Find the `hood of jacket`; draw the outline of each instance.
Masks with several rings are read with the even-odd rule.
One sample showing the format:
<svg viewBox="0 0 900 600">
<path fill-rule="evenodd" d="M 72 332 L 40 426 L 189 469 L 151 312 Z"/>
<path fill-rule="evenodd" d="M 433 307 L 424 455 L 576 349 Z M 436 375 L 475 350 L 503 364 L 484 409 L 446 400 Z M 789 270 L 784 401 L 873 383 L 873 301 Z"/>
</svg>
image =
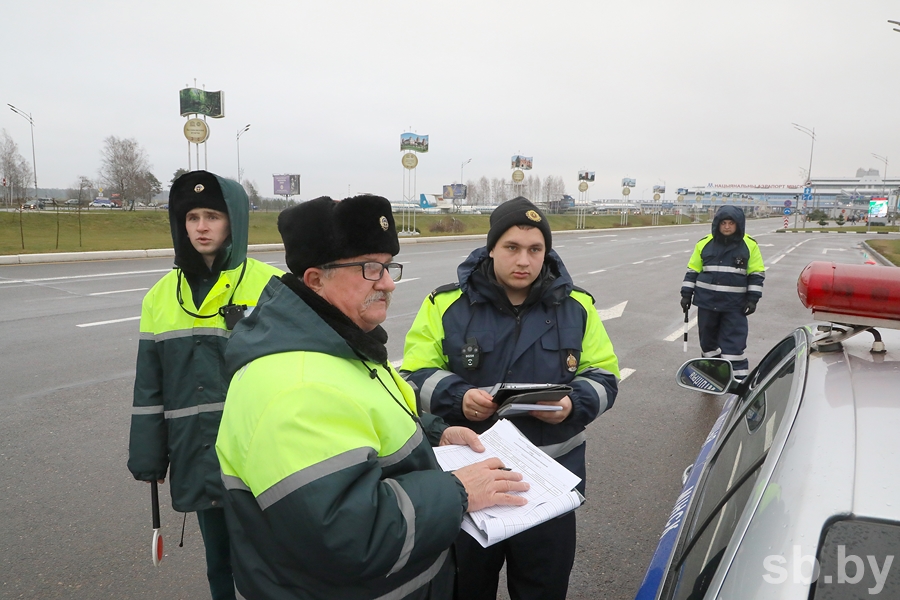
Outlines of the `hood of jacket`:
<svg viewBox="0 0 900 600">
<path fill-rule="evenodd" d="M 716 240 L 723 241 L 727 241 L 719 232 L 719 226 L 722 220 L 729 219 L 735 222 L 737 226 L 735 232 L 732 236 L 728 236 L 728 240 L 738 240 L 743 239 L 745 232 L 745 215 L 742 209 L 738 207 L 729 205 L 725 205 L 719 209 L 714 216 L 711 227 L 711 233 Z"/>
<path fill-rule="evenodd" d="M 359 356 L 345 339 L 291 288 L 279 279 L 273 277 L 262 292 L 256 309 L 249 315 L 238 322 L 229 339 L 225 352 L 226 374 L 228 381 L 243 366 L 260 357 L 283 352 L 305 351 L 322 353 L 350 360 L 359 360 Z"/>
<path fill-rule="evenodd" d="M 235 181 L 217 176 L 215 176 L 221 188 L 228 211 L 230 230 L 230 235 L 220 249 L 211 271 L 224 271 L 234 269 L 241 265 L 246 258 L 249 222 L 249 199 L 243 187 Z M 176 217 L 180 212 L 173 203 L 178 201 L 170 198 L 170 226 L 175 256 L 175 265 L 187 273 L 196 274 L 209 272 L 202 256 L 194 248 L 188 237 L 184 220 Z"/>
<path fill-rule="evenodd" d="M 464 262 L 458 266 L 457 275 L 461 291 L 469 296 L 472 301 L 481 302 L 508 303 L 505 292 L 500 284 L 494 278 L 492 268 L 488 268 L 493 286 L 473 285 L 473 275 L 477 272 L 484 271 L 485 263 L 492 260 L 486 247 L 481 247 L 473 251 Z M 555 250 L 551 249 L 545 256 L 543 267 L 538 277 L 532 285 L 532 291 L 537 285 L 540 289 L 540 297 L 535 300 L 549 304 L 560 302 L 570 294 L 573 288 L 573 282 L 561 259 Z M 529 295 L 529 304 L 532 299 Z"/>
</svg>

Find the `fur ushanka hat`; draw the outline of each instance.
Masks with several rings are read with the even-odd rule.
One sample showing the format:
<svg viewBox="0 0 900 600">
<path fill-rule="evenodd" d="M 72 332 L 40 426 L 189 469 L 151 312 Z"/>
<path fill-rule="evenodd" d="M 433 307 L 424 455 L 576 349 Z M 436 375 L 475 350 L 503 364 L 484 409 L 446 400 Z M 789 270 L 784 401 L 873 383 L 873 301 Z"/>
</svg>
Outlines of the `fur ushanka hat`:
<svg viewBox="0 0 900 600">
<path fill-rule="evenodd" d="M 286 209 L 278 216 L 278 229 L 284 242 L 286 263 L 290 271 L 300 279 L 308 268 L 320 266 L 338 260 L 367 254 L 386 253 L 393 256 L 399 253 L 399 243 L 390 201 L 382 197 L 371 195 L 362 195 L 338 201 L 325 197 L 320 197 Z"/>
</svg>

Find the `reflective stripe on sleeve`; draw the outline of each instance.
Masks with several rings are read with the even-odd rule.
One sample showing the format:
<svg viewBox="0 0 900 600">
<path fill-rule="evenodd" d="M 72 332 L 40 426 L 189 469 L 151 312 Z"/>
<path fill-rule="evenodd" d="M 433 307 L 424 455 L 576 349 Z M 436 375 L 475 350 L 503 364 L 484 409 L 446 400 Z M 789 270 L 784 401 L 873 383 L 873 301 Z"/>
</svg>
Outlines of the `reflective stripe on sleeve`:
<svg viewBox="0 0 900 600">
<path fill-rule="evenodd" d="M 180 409 L 165 411 L 164 415 L 166 419 L 170 419 L 181 418 L 196 415 L 201 413 L 216 412 L 220 412 L 224 410 L 224 402 L 203 404 L 197 406 Z"/>
<path fill-rule="evenodd" d="M 425 412 L 432 413 L 431 407 L 432 397 L 437 386 L 442 380 L 453 375 L 453 373 L 445 370 L 438 370 L 428 377 L 422 385 L 420 392 L 420 398 L 422 402 L 423 409 Z"/>
<path fill-rule="evenodd" d="M 378 459 L 379 464 L 383 469 L 398 463 L 408 457 L 421 442 L 424 438 L 424 433 L 420 426 L 416 425 L 416 431 L 403 446 L 391 454 Z"/>
<path fill-rule="evenodd" d="M 416 516 L 415 509 L 408 495 L 399 483 L 393 479 L 385 479 L 384 483 L 390 487 L 396 496 L 398 506 L 406 524 L 406 534 L 400 554 L 396 562 L 388 574 L 389 576 L 399 571 L 406 566 L 415 543 L 415 522 Z"/>
<path fill-rule="evenodd" d="M 586 439 L 586 433 L 582 431 L 566 441 L 556 444 L 543 446 L 539 446 L 539 448 L 553 458 L 557 458 L 562 456 L 584 443 Z"/>
<path fill-rule="evenodd" d="M 587 383 L 597 395 L 600 401 L 599 412 L 598 414 L 602 414 L 608 408 L 608 400 L 606 388 L 601 384 L 589 378 L 581 376 L 576 376 L 572 381 L 582 381 Z"/>
<path fill-rule="evenodd" d="M 749 292 L 757 292 L 761 294 L 763 290 L 763 287 L 758 285 L 748 285 L 747 290 Z"/>
<path fill-rule="evenodd" d="M 354 465 L 366 462 L 376 451 L 371 448 L 357 448 L 332 457 L 289 475 L 261 493 L 256 498 L 258 504 L 263 511 L 296 490 L 311 482 Z"/>
<path fill-rule="evenodd" d="M 682 282 L 682 287 L 686 287 L 691 288 L 695 287 L 695 282 L 686 280 Z"/>
<path fill-rule="evenodd" d="M 165 408 L 161 405 L 155 405 L 151 406 L 137 406 L 132 408 L 132 415 L 146 415 L 163 414 Z"/>
<path fill-rule="evenodd" d="M 444 551 L 430 567 L 419 575 L 388 593 L 373 600 L 399 600 L 409 595 L 414 591 L 430 582 L 440 571 L 443 567 L 449 553 L 449 549 Z"/>
<path fill-rule="evenodd" d="M 253 493 L 248 486 L 238 477 L 234 476 L 226 475 L 222 472 L 221 476 L 225 489 L 230 490 L 237 490 L 249 492 Z"/>
</svg>

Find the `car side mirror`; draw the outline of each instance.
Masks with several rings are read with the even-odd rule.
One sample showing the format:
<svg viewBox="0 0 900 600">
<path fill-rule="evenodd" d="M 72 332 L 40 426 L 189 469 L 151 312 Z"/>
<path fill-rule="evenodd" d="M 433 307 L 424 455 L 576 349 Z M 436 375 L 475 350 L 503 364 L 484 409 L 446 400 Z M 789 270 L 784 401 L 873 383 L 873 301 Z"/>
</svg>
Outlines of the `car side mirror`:
<svg viewBox="0 0 900 600">
<path fill-rule="evenodd" d="M 689 389 L 698 390 L 715 395 L 722 395 L 727 393 L 738 383 L 733 376 L 733 368 L 730 361 L 718 358 L 699 358 L 687 361 L 678 370 L 676 374 L 676 381 L 679 386 Z"/>
</svg>

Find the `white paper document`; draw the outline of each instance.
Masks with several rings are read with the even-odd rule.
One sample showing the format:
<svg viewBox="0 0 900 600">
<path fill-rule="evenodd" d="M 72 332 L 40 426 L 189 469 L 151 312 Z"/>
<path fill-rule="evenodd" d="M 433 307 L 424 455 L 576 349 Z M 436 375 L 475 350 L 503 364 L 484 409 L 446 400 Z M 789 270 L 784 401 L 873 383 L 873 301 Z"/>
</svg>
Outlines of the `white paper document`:
<svg viewBox="0 0 900 600">
<path fill-rule="evenodd" d="M 462 527 L 485 547 L 578 507 L 583 500 L 580 494 L 572 489 L 582 480 L 534 445 L 510 422 L 510 421 L 501 420 L 480 436 L 486 452 L 478 453 L 465 446 L 443 446 L 434 448 L 437 459 L 443 470 L 450 471 L 494 457 L 499 458 L 506 467 L 523 475 L 523 480 L 530 484 L 529 491 L 515 493 L 526 498 L 529 502 L 524 506 L 495 506 L 467 514 Z"/>
</svg>

